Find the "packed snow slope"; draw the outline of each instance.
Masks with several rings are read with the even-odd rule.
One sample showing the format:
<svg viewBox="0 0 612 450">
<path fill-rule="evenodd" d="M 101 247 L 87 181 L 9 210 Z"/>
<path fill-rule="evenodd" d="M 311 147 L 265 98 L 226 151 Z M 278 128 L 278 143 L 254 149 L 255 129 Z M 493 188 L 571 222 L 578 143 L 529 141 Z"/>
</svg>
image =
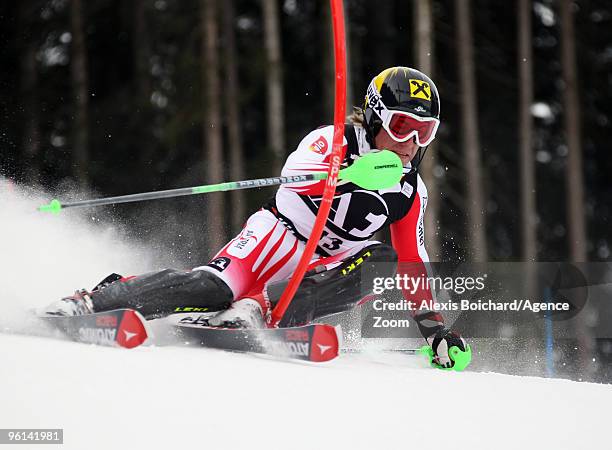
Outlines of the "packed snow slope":
<svg viewBox="0 0 612 450">
<path fill-rule="evenodd" d="M 343 355 L 334 362 L 318 365 L 281 361 L 263 357 L 195 348 L 145 347 L 129 350 L 106 348 L 36 337 L 0 333 L 0 428 L 64 428 L 64 449 L 293 449 L 539 449 L 606 448 L 607 405 L 612 404 L 611 386 L 485 373 L 449 373 L 430 369 L 417 357 L 376 352 Z M 160 242 L 137 243 L 95 210 L 65 211 L 57 217 L 36 212 L 35 207 L 49 201 L 52 196 L 12 185 L 0 178 L 0 329 L 19 328 L 31 307 L 40 307 L 80 287 L 90 287 L 112 271 L 131 275 L 173 264 Z M 6 446 L 22 450 L 40 446 Z"/>
<path fill-rule="evenodd" d="M 193 448 L 216 449 L 305 449 L 324 448 L 359 449 L 555 449 L 602 448 L 607 421 L 606 406 L 612 402 L 611 386 L 486 373 L 449 373 L 424 367 L 422 361 L 404 355 L 376 354 L 343 355 L 334 362 L 318 365 L 288 362 L 250 355 L 195 348 L 141 347 L 130 351 L 40 338 L 0 334 L 0 399 L 0 427 L 5 428 L 64 428 L 64 449 L 175 449 Z"/>
</svg>

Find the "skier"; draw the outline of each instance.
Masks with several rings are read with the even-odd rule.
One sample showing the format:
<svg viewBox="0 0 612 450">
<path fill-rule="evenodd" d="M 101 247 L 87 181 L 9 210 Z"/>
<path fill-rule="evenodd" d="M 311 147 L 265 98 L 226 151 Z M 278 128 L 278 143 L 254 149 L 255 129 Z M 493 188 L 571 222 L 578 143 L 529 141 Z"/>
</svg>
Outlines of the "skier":
<svg viewBox="0 0 612 450">
<path fill-rule="evenodd" d="M 404 174 L 397 186 L 379 191 L 366 190 L 349 182 L 339 181 L 331 211 L 316 251 L 316 257 L 281 322 L 281 327 L 304 324 L 321 317 L 350 309 L 361 302 L 374 276 L 392 276 L 383 262 L 398 262 L 398 271 L 422 276 L 428 257 L 424 242 L 424 216 L 427 200 L 427 190 L 417 170 L 427 148 L 434 138 L 439 125 L 440 103 L 437 88 L 431 79 L 419 71 L 408 67 L 391 67 L 376 75 L 368 86 L 363 108 L 356 108 L 345 129 L 342 167 L 347 167 L 364 154 L 386 148 L 399 156 L 404 166 Z M 250 216 L 241 232 L 216 254 L 208 264 L 185 272 L 170 269 L 127 278 L 112 274 L 91 292 L 81 290 L 50 305 L 44 312 L 57 315 L 75 315 L 131 307 L 150 319 L 178 312 L 218 312 L 208 317 L 208 325 L 219 327 L 265 327 L 266 320 L 297 265 L 313 226 L 323 194 L 325 181 L 313 181 L 280 186 L 272 201 Z M 331 155 L 334 126 L 325 126 L 314 130 L 304 137 L 294 152 L 289 155 L 282 170 L 283 176 L 327 171 Z M 434 360 L 440 367 L 451 367 L 454 363 L 447 352 L 453 345 L 464 351 L 467 345 L 459 334 L 446 328 L 441 313 L 419 308 L 411 313 L 421 333 L 434 352 Z M 389 225 L 393 247 L 371 240 L 373 234 Z M 415 294 L 421 303 L 434 301 L 428 287 Z"/>
</svg>

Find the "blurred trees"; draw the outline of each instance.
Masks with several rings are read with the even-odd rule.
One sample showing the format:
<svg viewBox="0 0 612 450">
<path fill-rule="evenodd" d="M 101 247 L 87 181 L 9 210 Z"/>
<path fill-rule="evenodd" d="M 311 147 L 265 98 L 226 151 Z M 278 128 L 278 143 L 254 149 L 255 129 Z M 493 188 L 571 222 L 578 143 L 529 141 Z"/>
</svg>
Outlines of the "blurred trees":
<svg viewBox="0 0 612 450">
<path fill-rule="evenodd" d="M 458 51 L 457 56 L 457 65 L 459 72 L 460 90 L 462 150 L 464 157 L 466 174 L 465 178 L 466 188 L 466 207 L 468 244 L 470 248 L 469 260 L 480 262 L 487 262 L 486 218 L 484 186 L 480 155 L 481 151 L 479 132 L 479 117 L 477 103 L 478 90 L 476 81 L 471 18 L 471 0 L 455 0 L 455 14 Z"/>
<path fill-rule="evenodd" d="M 39 71 L 37 59 L 38 46 L 36 40 L 30 32 L 24 37 L 20 65 L 20 77 L 22 81 L 20 92 L 23 106 L 23 115 L 22 120 L 23 126 L 22 149 L 21 157 L 24 164 L 24 173 L 26 178 L 34 183 L 38 182 L 41 163 L 40 149 L 41 145 L 40 128 L 40 105 L 38 89 Z M 19 7 L 19 15 L 18 22 L 21 29 L 31 31 L 35 22 L 31 17 L 36 15 L 36 5 L 29 2 L 20 2 Z"/>
<path fill-rule="evenodd" d="M 327 3 L 296 0 L 269 1 L 235 0 L 233 19 L 224 1 L 219 13 L 205 13 L 209 0 L 83 0 L 81 14 L 71 14 L 78 0 L 26 0 L 0 4 L 0 38 L 2 42 L 0 81 L 0 173 L 22 182 L 43 184 L 47 189 L 71 190 L 82 178 L 73 162 L 81 158 L 91 188 L 99 195 L 113 195 L 205 183 L 210 181 L 273 175 L 276 166 L 310 129 L 330 122 L 329 70 L 324 69 L 331 38 L 323 26 Z M 432 212 L 438 197 L 440 260 L 472 259 L 477 249 L 486 249 L 490 260 L 522 259 L 529 248 L 542 260 L 577 259 L 605 260 L 610 258 L 609 232 L 612 159 L 607 151 L 611 124 L 612 14 L 609 4 L 600 0 L 563 2 L 575 25 L 574 38 L 562 39 L 563 10 L 553 0 L 535 0 L 520 10 L 532 17 L 532 43 L 519 44 L 517 2 L 457 2 L 450 0 L 389 1 L 346 0 L 353 96 L 359 106 L 370 78 L 388 65 L 423 65 L 427 38 L 427 18 L 420 6 L 431 4 L 433 58 L 429 58 L 442 101 L 442 123 L 435 144 L 428 151 L 423 171 Z M 214 251 L 206 237 L 225 236 L 232 216 L 233 228 L 274 193 L 264 189 L 244 193 L 244 200 L 222 195 L 118 207 L 112 212 L 145 236 L 157 228 L 182 251 L 188 249 L 196 260 L 206 259 Z M 535 244 L 521 244 L 528 222 L 521 225 L 529 182 L 521 177 L 534 162 L 536 215 Z M 517 55 L 524 55 L 527 48 L 532 50 L 533 101 L 529 99 L 526 82 L 518 78 Z M 456 20 L 464 7 L 470 6 L 472 43 L 456 38 L 459 28 L 469 22 Z M 473 69 L 475 96 L 468 95 L 461 82 L 469 71 L 469 57 L 461 56 L 471 48 L 475 64 Z M 474 175 L 464 158 L 470 148 L 479 153 L 481 175 Z M 518 151 L 529 147 L 518 132 L 532 122 L 531 159 Z M 210 48 L 204 45 L 204 25 L 218 29 L 209 36 L 222 40 Z M 565 118 L 581 122 L 582 135 L 565 130 Z M 462 144 L 462 133 L 478 130 L 477 143 Z M 574 41 L 574 61 L 561 56 L 566 42 Z M 152 225 L 142 217 L 152 210 L 165 219 Z M 222 205 L 216 214 L 203 211 L 217 200 Z M 223 230 L 212 232 L 206 222 L 221 223 Z M 276 16 L 276 31 L 264 18 Z M 569 243 L 582 242 L 583 250 L 571 249 Z M 574 96 L 569 106 L 563 104 L 565 94 Z M 478 207 L 470 199 L 483 196 Z M 584 221 L 582 239 L 579 215 Z M 268 104 L 276 111 L 269 117 Z M 216 101 L 217 114 L 210 111 Z"/>
<path fill-rule="evenodd" d="M 202 167 L 206 168 L 206 175 L 205 184 L 219 183 L 223 182 L 224 168 L 222 141 L 222 130 L 220 97 L 221 89 L 219 70 L 218 26 L 217 0 L 201 0 L 202 5 L 201 14 L 202 46 L 202 74 L 203 84 L 202 109 L 204 118 L 202 122 L 203 140 L 204 144 L 201 153 Z M 207 202 L 206 216 L 205 221 L 207 240 L 210 246 L 215 249 L 219 249 L 225 244 L 226 238 L 224 230 L 225 217 L 221 195 L 211 195 Z"/>
<path fill-rule="evenodd" d="M 152 53 L 151 47 L 148 0 L 133 0 L 133 7 L 132 16 L 134 35 L 134 44 L 132 50 L 133 60 L 132 64 L 134 72 L 132 87 L 134 95 L 130 103 L 133 111 L 142 120 L 138 121 L 143 125 L 133 127 L 134 140 L 141 143 L 139 160 L 141 165 L 148 168 L 156 156 L 154 146 L 146 144 L 151 133 L 151 125 L 145 125 L 150 118 L 152 87 L 151 64 Z"/>
<path fill-rule="evenodd" d="M 266 53 L 266 75 L 265 84 L 266 88 L 267 130 L 268 145 L 274 156 L 274 162 L 271 167 L 274 173 L 279 173 L 282 167 L 286 150 L 285 145 L 285 110 L 284 105 L 283 64 L 279 18 L 279 2 L 275 0 L 262 0 L 262 7 L 264 27 L 264 42 Z"/>
<path fill-rule="evenodd" d="M 536 185 L 535 174 L 535 158 L 533 150 L 533 119 L 531 108 L 533 101 L 533 84 L 532 19 L 532 0 L 519 0 L 518 5 L 517 35 L 518 39 L 518 49 L 517 56 L 519 96 L 519 150 L 518 154 L 520 171 L 519 181 L 520 185 L 521 247 L 521 256 L 524 261 L 535 261 L 537 256 L 536 234 L 537 218 L 535 199 L 535 189 Z"/>
<path fill-rule="evenodd" d="M 427 238 L 427 250 L 431 261 L 438 261 L 440 257 L 440 221 L 439 217 L 440 197 L 439 188 L 435 174 L 438 158 L 435 141 L 429 145 L 426 155 L 419 168 L 421 177 L 426 181 L 428 192 L 427 208 L 425 222 L 425 234 Z M 415 0 L 414 23 L 415 68 L 430 76 L 434 80 L 436 79 L 434 61 L 435 61 L 433 44 L 434 38 L 432 0 Z"/>
<path fill-rule="evenodd" d="M 87 20 L 81 0 L 71 0 L 70 17 L 72 37 L 70 63 L 74 107 L 72 124 L 72 142 L 73 170 L 81 188 L 88 188 L 90 180 L 89 169 L 90 158 L 89 153 L 89 95 L 88 54 L 86 44 L 84 28 Z"/>
<path fill-rule="evenodd" d="M 578 87 L 576 60 L 573 3 L 569 0 L 560 0 L 561 37 L 561 57 L 563 80 L 563 98 L 565 126 L 565 136 L 567 143 L 566 181 L 567 217 L 570 261 L 581 262 L 587 261 L 586 252 L 586 235 L 584 214 L 583 173 L 581 131 L 581 118 Z"/>
<path fill-rule="evenodd" d="M 234 180 L 241 180 L 245 179 L 244 160 L 244 152 L 241 133 L 242 131 L 240 110 L 240 86 L 238 75 L 236 44 L 234 33 L 235 13 L 233 0 L 223 0 L 222 9 L 223 18 L 222 22 L 224 50 L 223 55 L 225 79 L 227 84 L 227 91 L 224 97 L 225 113 L 225 122 L 227 127 L 229 162 L 229 179 Z M 244 222 L 246 214 L 246 202 L 244 190 L 239 190 L 230 192 L 231 204 L 231 233 L 238 233 Z"/>
<path fill-rule="evenodd" d="M 137 94 L 135 97 L 135 109 L 138 110 L 148 104 L 151 93 L 150 68 L 151 48 L 149 34 L 149 28 L 147 14 L 147 0 L 133 0 L 133 21 L 134 43 L 133 47 L 134 69 L 134 87 Z"/>
</svg>

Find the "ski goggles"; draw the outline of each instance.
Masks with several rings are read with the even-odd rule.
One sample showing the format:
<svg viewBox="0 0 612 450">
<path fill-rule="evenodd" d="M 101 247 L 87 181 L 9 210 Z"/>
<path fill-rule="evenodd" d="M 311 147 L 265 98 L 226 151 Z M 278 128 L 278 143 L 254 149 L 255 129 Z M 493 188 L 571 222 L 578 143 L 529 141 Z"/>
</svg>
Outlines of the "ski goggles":
<svg viewBox="0 0 612 450">
<path fill-rule="evenodd" d="M 435 137 L 439 124 L 439 120 L 431 117 L 421 117 L 411 113 L 402 111 L 389 110 L 383 102 L 381 97 L 376 88 L 375 84 L 372 82 L 368 88 L 368 104 L 378 115 L 381 119 L 383 127 L 394 140 L 398 142 L 405 142 L 414 137 L 419 146 L 424 147 L 429 145 Z"/>
</svg>

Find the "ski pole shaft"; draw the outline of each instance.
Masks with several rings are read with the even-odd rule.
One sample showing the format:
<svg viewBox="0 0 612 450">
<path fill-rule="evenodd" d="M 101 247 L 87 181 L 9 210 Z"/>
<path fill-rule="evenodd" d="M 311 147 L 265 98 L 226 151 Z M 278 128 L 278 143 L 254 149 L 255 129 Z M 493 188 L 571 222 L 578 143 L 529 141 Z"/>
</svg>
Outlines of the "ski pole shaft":
<svg viewBox="0 0 612 450">
<path fill-rule="evenodd" d="M 413 355 L 419 355 L 424 354 L 424 350 L 421 348 L 416 349 L 412 348 L 401 348 L 397 349 L 385 349 L 381 351 L 387 353 L 399 353 Z M 365 352 L 360 349 L 355 349 L 348 348 L 344 349 L 341 349 L 341 353 L 354 354 L 362 354 Z"/>
<path fill-rule="evenodd" d="M 303 182 L 325 180 L 328 176 L 327 171 L 283 177 L 273 177 L 231 182 L 142 193 L 63 203 L 56 199 L 52 200 L 49 204 L 40 206 L 37 210 L 44 212 L 59 213 L 62 209 L 74 207 L 99 206 L 112 204 L 133 202 L 200 194 L 280 185 Z M 363 188 L 372 190 L 385 189 L 397 184 L 403 175 L 401 160 L 396 154 L 387 150 L 366 154 L 358 159 L 350 166 L 341 170 L 338 175 L 339 179 L 351 182 Z"/>
<path fill-rule="evenodd" d="M 47 212 L 58 213 L 63 209 L 74 207 L 98 206 L 141 201 L 176 197 L 208 193 L 252 188 L 319 180 L 326 179 L 326 173 L 317 173 L 296 176 L 263 178 L 233 182 L 227 182 L 216 184 L 142 193 L 64 203 L 60 203 L 57 199 L 53 200 L 47 205 L 43 205 L 38 208 L 40 212 Z"/>
</svg>

